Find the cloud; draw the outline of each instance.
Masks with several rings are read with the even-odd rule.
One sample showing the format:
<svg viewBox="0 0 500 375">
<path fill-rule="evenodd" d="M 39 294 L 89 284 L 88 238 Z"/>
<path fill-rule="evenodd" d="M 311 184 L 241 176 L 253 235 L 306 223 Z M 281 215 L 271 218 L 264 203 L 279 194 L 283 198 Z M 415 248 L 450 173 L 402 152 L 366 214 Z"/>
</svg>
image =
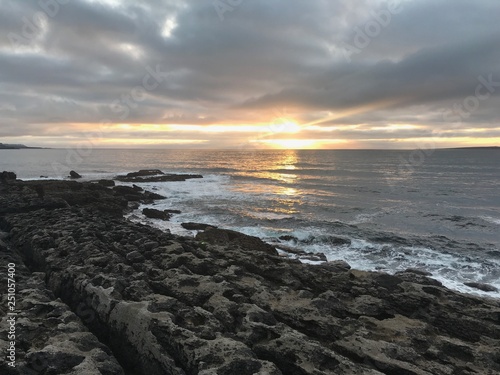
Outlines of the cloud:
<svg viewBox="0 0 500 375">
<path fill-rule="evenodd" d="M 492 76 L 495 82 L 500 82 L 500 26 L 496 15 L 500 14 L 500 2 L 492 0 L 467 1 L 411 0 L 398 2 L 401 11 L 390 16 L 390 21 L 357 53 L 345 58 L 345 44 L 352 44 L 356 34 L 389 8 L 397 0 L 349 1 L 245 0 L 225 13 L 222 21 L 211 3 L 202 0 L 106 1 L 75 0 L 48 10 L 40 6 L 45 2 L 22 2 L 7 0 L 0 3 L 0 110 L 2 139 L 20 140 L 25 136 L 43 142 L 44 137 L 57 144 L 54 129 L 59 133 L 61 143 L 84 136 L 84 130 L 71 124 L 93 124 L 94 129 L 100 129 L 102 123 L 127 124 L 227 125 L 240 126 L 271 123 L 284 108 L 291 119 L 302 124 L 314 123 L 318 126 L 302 130 L 301 137 L 321 138 L 321 127 L 340 125 L 353 128 L 335 133 L 343 139 L 392 139 L 400 137 L 406 140 L 448 130 L 497 137 L 499 96 L 497 91 L 457 121 L 456 106 L 475 93 L 479 77 Z M 139 91 L 151 69 L 161 71 L 165 79 L 156 88 Z M 213 146 L 228 146 L 230 141 L 220 133 L 197 133 Z M 116 131 L 105 134 L 110 140 L 138 134 Z M 411 131 L 389 127 L 395 124 L 412 124 L 420 127 Z M 261 136 L 256 133 L 247 135 L 247 140 Z M 493 129 L 475 133 L 470 129 Z M 446 110 L 455 113 L 446 118 Z M 167 137 L 177 138 L 172 131 Z"/>
</svg>

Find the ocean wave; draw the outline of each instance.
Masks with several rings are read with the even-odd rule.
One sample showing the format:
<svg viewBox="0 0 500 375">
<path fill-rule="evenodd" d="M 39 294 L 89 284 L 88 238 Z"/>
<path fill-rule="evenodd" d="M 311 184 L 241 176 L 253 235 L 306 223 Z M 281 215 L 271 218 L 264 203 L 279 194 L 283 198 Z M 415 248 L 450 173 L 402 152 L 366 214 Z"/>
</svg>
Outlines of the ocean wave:
<svg viewBox="0 0 500 375">
<path fill-rule="evenodd" d="M 479 218 L 489 223 L 496 224 L 496 225 L 500 225 L 500 218 L 497 218 L 489 216 L 480 216 Z"/>
</svg>

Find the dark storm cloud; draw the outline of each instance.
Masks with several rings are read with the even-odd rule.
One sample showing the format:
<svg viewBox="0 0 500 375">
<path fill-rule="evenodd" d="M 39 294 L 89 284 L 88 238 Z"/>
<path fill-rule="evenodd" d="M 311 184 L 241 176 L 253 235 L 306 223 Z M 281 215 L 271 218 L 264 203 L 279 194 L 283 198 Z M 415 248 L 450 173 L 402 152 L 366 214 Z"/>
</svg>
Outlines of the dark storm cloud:
<svg viewBox="0 0 500 375">
<path fill-rule="evenodd" d="M 491 96 L 459 121 L 443 114 L 475 93 L 479 77 L 500 83 L 500 3 L 495 0 L 460 0 L 356 1 L 245 0 L 224 14 L 221 20 L 211 1 L 152 0 L 148 1 L 93 1 L 77 0 L 62 4 L 47 0 L 29 2 L 9 0 L 0 2 L 0 114 L 2 121 L 1 137 L 43 136 L 51 123 L 98 123 L 104 120 L 119 123 L 225 124 L 272 120 L 272 115 L 277 109 L 286 108 L 304 123 L 325 117 L 324 126 L 341 123 L 347 125 L 401 123 L 423 124 L 427 129 L 496 128 L 499 122 L 497 85 Z M 399 9 L 371 40 L 368 45 L 346 59 L 344 45 L 353 45 L 355 34 L 396 3 Z M 163 79 L 158 86 L 141 94 L 139 99 L 130 99 L 133 89 L 142 87 L 150 69 L 161 72 Z M 400 137 L 421 136 L 425 130 L 399 132 Z M 329 122 L 327 113 L 336 114 L 349 113 Z M 372 138 L 382 138 L 388 133 L 378 129 Z M 359 132 L 343 132 L 343 136 L 359 138 Z M 42 5 L 56 3 L 57 7 L 47 8 Z M 364 112 L 350 112 L 365 107 Z M 397 137 L 398 133 L 390 132 L 390 137 Z M 490 136 L 498 136 L 493 129 Z M 74 131 L 68 126 L 67 134 Z"/>
</svg>

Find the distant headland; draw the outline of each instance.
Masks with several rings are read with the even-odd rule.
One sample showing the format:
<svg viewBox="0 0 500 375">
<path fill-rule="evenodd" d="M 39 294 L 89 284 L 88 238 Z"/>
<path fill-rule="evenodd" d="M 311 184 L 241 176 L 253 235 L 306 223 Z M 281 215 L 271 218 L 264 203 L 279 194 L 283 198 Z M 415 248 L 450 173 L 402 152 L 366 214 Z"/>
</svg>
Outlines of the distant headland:
<svg viewBox="0 0 500 375">
<path fill-rule="evenodd" d="M 41 147 L 29 147 L 25 145 L 21 144 L 6 144 L 0 143 L 0 150 L 3 149 L 40 149 L 44 149 Z"/>
<path fill-rule="evenodd" d="M 468 147 L 462 147 L 450 148 L 453 149 L 465 149 L 463 150 L 470 149 L 500 149 L 500 146 L 470 146 Z"/>
</svg>

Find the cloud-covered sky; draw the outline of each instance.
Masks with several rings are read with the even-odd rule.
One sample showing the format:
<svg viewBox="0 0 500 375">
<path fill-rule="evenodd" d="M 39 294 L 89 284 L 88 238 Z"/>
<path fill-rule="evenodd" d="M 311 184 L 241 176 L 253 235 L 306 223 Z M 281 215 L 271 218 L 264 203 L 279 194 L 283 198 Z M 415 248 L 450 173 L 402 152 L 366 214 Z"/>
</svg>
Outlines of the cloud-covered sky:
<svg viewBox="0 0 500 375">
<path fill-rule="evenodd" d="M 238 148 L 242 147 L 345 148 L 415 148 L 425 144 L 437 146 L 500 145 L 500 2 L 496 0 L 191 0 L 45 0 L 33 1 L 1 0 L 0 5 L 0 142 L 69 148 L 90 141 L 95 147 L 145 147 Z"/>
</svg>

